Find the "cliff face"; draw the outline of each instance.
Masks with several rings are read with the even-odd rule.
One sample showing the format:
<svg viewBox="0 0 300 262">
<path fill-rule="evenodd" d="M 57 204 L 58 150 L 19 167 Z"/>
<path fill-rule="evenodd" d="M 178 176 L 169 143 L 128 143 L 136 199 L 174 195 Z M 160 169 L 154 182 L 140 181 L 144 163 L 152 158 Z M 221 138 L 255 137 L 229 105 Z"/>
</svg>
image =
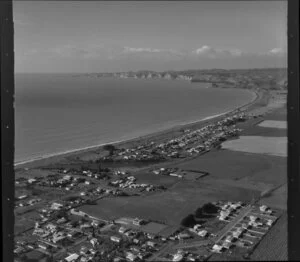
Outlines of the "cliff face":
<svg viewBox="0 0 300 262">
<path fill-rule="evenodd" d="M 204 70 L 167 71 L 163 72 L 147 71 L 127 72 L 109 73 L 102 73 L 94 74 L 98 77 L 111 77 L 122 78 L 145 79 L 157 79 L 178 80 L 182 80 L 194 82 L 212 83 L 212 87 L 235 88 L 243 88 L 250 89 L 254 88 L 273 89 L 287 89 L 287 68 L 272 68 L 270 69 L 257 69 L 225 70 L 218 69 Z"/>
</svg>

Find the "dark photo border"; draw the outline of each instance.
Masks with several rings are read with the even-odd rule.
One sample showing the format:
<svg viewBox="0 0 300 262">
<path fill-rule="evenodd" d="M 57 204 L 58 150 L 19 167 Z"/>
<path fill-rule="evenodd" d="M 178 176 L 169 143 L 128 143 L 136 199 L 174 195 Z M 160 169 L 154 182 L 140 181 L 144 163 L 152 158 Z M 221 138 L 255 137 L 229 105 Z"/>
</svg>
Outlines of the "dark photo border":
<svg viewBox="0 0 300 262">
<path fill-rule="evenodd" d="M 0 68 L 1 88 L 1 185 L 2 195 L 2 225 L 1 229 L 2 237 L 2 261 L 14 261 L 13 249 L 14 247 L 14 110 L 13 106 L 14 98 L 14 36 L 13 17 L 12 0 L 5 0 L 0 2 L 0 51 L 1 70 Z"/>
<path fill-rule="evenodd" d="M 300 197 L 300 133 L 299 101 L 300 99 L 299 92 L 299 1 L 289 0 L 288 3 L 288 85 L 287 108 L 288 134 L 288 193 L 288 259 L 291 261 L 300 261 L 300 247 L 298 238 L 300 234 L 300 207 L 299 203 Z"/>
</svg>

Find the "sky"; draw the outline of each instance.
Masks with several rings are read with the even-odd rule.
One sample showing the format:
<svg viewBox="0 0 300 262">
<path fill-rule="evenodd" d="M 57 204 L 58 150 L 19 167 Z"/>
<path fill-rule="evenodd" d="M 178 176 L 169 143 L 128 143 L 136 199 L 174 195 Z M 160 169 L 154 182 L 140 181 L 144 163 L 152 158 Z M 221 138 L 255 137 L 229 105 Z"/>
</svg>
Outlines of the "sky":
<svg viewBox="0 0 300 262">
<path fill-rule="evenodd" d="M 228 69 L 277 67 L 287 67 L 287 1 L 150 1 L 102 1 L 14 1 L 13 5 L 15 40 L 15 73 L 81 73 L 150 70 L 158 71 L 221 68 Z"/>
</svg>

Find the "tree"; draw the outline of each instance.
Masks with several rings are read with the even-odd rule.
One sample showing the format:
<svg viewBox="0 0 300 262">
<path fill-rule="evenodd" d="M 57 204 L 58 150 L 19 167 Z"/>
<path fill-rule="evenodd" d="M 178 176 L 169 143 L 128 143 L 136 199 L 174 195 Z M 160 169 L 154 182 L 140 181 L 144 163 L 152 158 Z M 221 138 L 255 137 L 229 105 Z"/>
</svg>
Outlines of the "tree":
<svg viewBox="0 0 300 262">
<path fill-rule="evenodd" d="M 181 222 L 181 226 L 182 225 L 186 227 L 190 227 L 194 226 L 194 225 L 196 222 L 193 214 L 189 214 L 188 216 L 184 218 Z"/>
<path fill-rule="evenodd" d="M 218 207 L 211 203 L 207 203 L 202 206 L 204 207 L 202 207 L 204 212 L 209 214 L 213 214 L 218 212 L 219 208 L 218 210 Z"/>
<path fill-rule="evenodd" d="M 108 145 L 104 145 L 103 149 L 107 151 L 109 151 L 109 154 L 111 157 L 116 149 L 115 146 L 111 144 L 106 144 Z"/>
<path fill-rule="evenodd" d="M 195 212 L 195 216 L 198 218 L 202 218 L 203 214 L 203 209 L 202 208 L 198 208 Z"/>
</svg>

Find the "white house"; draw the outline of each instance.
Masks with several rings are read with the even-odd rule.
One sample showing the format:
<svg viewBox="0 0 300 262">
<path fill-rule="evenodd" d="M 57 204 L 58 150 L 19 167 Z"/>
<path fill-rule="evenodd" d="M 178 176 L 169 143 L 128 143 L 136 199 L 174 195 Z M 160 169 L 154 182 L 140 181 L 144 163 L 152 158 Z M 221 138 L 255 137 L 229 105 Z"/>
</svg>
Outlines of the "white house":
<svg viewBox="0 0 300 262">
<path fill-rule="evenodd" d="M 111 241 L 115 242 L 120 243 L 121 239 L 121 238 L 116 236 L 112 236 L 110 237 Z"/>
<path fill-rule="evenodd" d="M 65 258 L 65 261 L 69 262 L 76 261 L 79 257 L 79 255 L 75 253 L 73 254 L 72 254 Z"/>
<path fill-rule="evenodd" d="M 268 207 L 266 205 L 262 205 L 261 207 L 260 205 L 260 211 L 263 212 L 267 211 Z"/>
</svg>

